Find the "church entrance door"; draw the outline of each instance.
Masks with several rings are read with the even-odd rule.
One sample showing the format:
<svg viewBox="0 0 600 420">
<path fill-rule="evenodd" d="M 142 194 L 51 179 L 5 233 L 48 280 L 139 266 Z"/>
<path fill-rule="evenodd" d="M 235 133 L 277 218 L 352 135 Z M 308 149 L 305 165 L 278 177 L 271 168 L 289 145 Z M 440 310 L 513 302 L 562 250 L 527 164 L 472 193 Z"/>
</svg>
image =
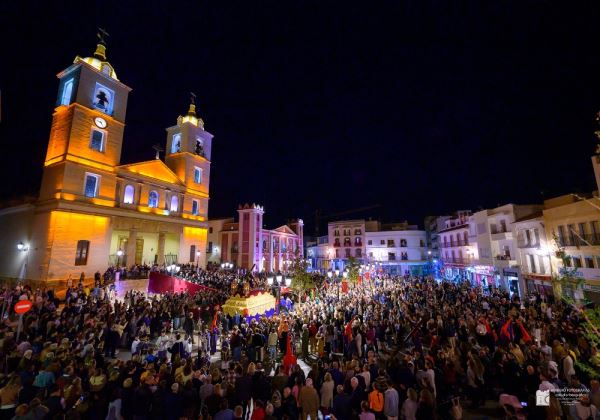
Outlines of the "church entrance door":
<svg viewBox="0 0 600 420">
<path fill-rule="evenodd" d="M 143 251 L 144 239 L 142 238 L 138 238 L 136 239 L 135 258 L 135 264 L 141 265 L 142 263 Z"/>
</svg>

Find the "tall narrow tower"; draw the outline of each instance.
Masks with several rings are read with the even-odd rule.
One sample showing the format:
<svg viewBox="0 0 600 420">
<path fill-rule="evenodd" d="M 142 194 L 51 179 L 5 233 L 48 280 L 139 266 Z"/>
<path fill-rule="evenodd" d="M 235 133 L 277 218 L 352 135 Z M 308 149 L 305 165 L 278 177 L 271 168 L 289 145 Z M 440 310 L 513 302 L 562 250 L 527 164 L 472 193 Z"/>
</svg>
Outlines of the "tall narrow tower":
<svg viewBox="0 0 600 420">
<path fill-rule="evenodd" d="M 187 192 L 184 205 L 184 210 L 201 217 L 206 217 L 208 210 L 211 149 L 213 135 L 204 130 L 204 123 L 202 119 L 196 116 L 195 95 L 192 94 L 188 113 L 184 116 L 179 116 L 175 126 L 167 128 L 166 154 L 165 163 L 185 184 Z"/>
<path fill-rule="evenodd" d="M 98 203 L 104 201 L 108 203 L 114 201 L 116 180 L 114 170 L 120 161 L 128 93 L 132 90 L 119 81 L 113 68 L 106 58 L 106 46 L 103 36 L 99 35 L 100 39 L 93 56 L 84 58 L 76 57 L 73 64 L 57 75 L 60 80 L 56 106 L 53 116 L 49 142 L 45 161 L 40 200 L 59 199 L 86 201 L 93 199 Z"/>
<path fill-rule="evenodd" d="M 239 206 L 238 210 L 239 218 L 239 240 L 238 247 L 239 251 L 238 258 L 238 265 L 243 268 L 251 269 L 254 265 L 254 270 L 258 271 L 262 269 L 262 247 L 261 245 L 264 208 L 259 205 L 254 204 L 250 205 L 246 204 L 243 206 Z"/>
</svg>

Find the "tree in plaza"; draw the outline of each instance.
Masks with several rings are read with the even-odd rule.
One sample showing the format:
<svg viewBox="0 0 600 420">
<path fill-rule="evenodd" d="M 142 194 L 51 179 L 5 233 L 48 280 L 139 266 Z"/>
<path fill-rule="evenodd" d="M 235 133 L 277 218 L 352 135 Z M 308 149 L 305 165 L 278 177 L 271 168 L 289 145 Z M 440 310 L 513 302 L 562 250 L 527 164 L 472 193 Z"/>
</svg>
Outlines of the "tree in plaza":
<svg viewBox="0 0 600 420">
<path fill-rule="evenodd" d="M 359 274 L 360 263 L 355 257 L 349 256 L 351 257 L 348 257 L 347 267 L 348 273 L 348 280 L 352 283 L 356 283 L 358 279 L 360 272 Z"/>
<path fill-rule="evenodd" d="M 299 295 L 303 292 L 305 292 L 315 287 L 314 280 L 312 276 L 308 271 L 308 263 L 300 254 L 299 248 L 298 250 L 297 248 L 294 254 L 294 258 L 291 262 L 289 269 L 290 274 L 292 279 L 291 288 L 295 290 Z"/>
<path fill-rule="evenodd" d="M 600 307 L 589 307 L 589 302 L 585 298 L 579 299 L 577 295 L 581 293 L 585 281 L 583 277 L 579 276 L 577 267 L 571 267 L 571 257 L 565 252 L 564 247 L 554 234 L 554 241 L 558 250 L 556 252 L 556 257 L 562 261 L 562 267 L 552 277 L 553 290 L 556 297 L 561 299 L 566 304 L 577 312 L 581 317 L 583 321 L 580 325 L 583 329 L 583 334 L 589 343 L 596 348 L 600 348 Z M 600 375 L 600 358 L 584 360 L 579 357 L 575 362 L 576 367 L 590 378 L 597 379 Z M 582 237 L 578 239 L 585 241 Z"/>
</svg>

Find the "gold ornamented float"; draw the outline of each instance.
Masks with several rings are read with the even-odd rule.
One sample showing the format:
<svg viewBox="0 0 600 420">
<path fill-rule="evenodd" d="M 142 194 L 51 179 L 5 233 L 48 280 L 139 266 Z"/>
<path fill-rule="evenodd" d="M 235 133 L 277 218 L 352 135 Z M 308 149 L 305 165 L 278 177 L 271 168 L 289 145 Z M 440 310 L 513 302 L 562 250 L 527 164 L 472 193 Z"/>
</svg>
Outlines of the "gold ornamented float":
<svg viewBox="0 0 600 420">
<path fill-rule="evenodd" d="M 238 314 L 247 318 L 257 318 L 264 315 L 268 317 L 272 316 L 274 314 L 276 305 L 276 298 L 268 292 L 257 291 L 250 291 L 247 281 L 243 286 L 243 292 L 231 296 L 224 304 L 221 309 L 222 309 L 223 313 L 232 316 Z"/>
</svg>

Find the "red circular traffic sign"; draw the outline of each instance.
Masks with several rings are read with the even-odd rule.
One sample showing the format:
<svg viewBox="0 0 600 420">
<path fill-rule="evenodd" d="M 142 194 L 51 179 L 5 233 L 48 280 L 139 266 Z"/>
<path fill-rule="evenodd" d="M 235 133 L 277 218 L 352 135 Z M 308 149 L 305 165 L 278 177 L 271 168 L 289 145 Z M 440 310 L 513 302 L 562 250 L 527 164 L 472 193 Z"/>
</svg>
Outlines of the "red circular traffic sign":
<svg viewBox="0 0 600 420">
<path fill-rule="evenodd" d="M 23 314 L 27 312 L 31 309 L 33 304 L 31 301 L 27 300 L 22 300 L 20 301 L 19 301 L 15 304 L 14 309 L 17 314 Z"/>
</svg>

